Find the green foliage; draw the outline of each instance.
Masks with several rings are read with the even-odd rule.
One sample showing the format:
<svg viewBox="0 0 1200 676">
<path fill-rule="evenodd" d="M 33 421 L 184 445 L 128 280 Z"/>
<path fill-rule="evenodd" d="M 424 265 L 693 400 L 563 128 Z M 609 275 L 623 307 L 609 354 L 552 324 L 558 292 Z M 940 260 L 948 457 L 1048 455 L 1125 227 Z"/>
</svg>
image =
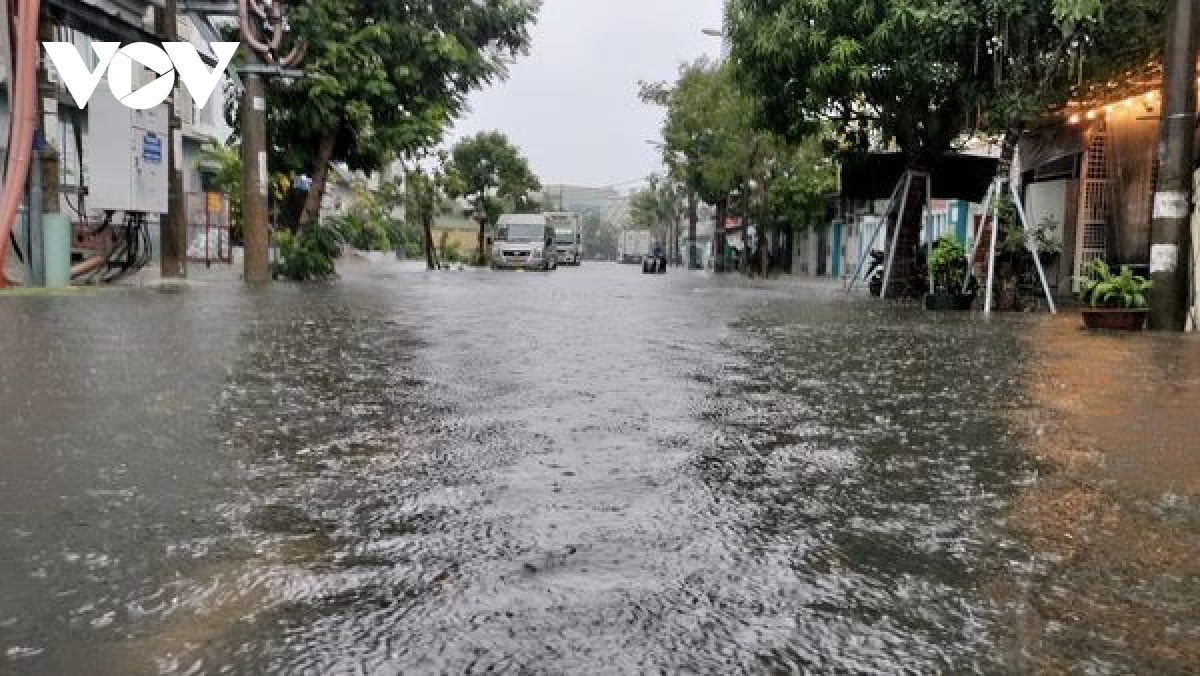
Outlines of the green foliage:
<svg viewBox="0 0 1200 676">
<path fill-rule="evenodd" d="M 242 177 L 243 169 L 240 146 L 234 145 L 228 146 L 210 145 L 204 148 L 202 159 L 218 166 L 214 179 L 214 183 L 227 198 L 229 207 L 229 217 L 231 226 L 239 229 L 242 223 Z"/>
<path fill-rule="evenodd" d="M 242 186 L 243 168 L 240 145 L 206 145 L 203 150 L 202 161 L 216 165 L 217 170 L 213 178 L 214 183 L 219 191 L 224 194 L 228 201 L 231 231 L 236 242 L 241 242 L 243 190 Z M 284 205 L 291 190 L 291 178 L 287 175 L 277 172 L 270 175 L 269 192 L 269 209 L 276 213 Z M 274 225 L 291 225 L 291 223 L 280 223 L 278 218 Z"/>
<path fill-rule="evenodd" d="M 460 140 L 451 150 L 444 168 L 446 193 L 451 197 L 466 197 L 477 207 L 482 207 L 489 223 L 495 223 L 505 208 L 507 200 L 513 209 L 531 206 L 529 194 L 541 188 L 541 183 L 530 168 L 527 160 L 502 132 L 488 131 Z"/>
<path fill-rule="evenodd" d="M 452 121 L 464 111 L 470 92 L 506 76 L 508 65 L 530 47 L 529 30 L 541 5 L 538 0 L 408 2 L 404 0 L 375 0 L 371 2 L 351 2 L 344 0 L 310 0 L 289 5 L 290 40 L 304 40 L 309 48 L 301 65 L 311 76 L 299 79 L 269 78 L 268 106 L 269 160 L 274 169 L 287 173 L 320 175 L 318 152 L 323 140 L 333 140 L 331 161 L 346 163 L 351 170 L 376 171 L 396 157 L 410 156 L 439 142 Z M 234 105 L 228 112 L 235 129 L 241 125 Z"/>
<path fill-rule="evenodd" d="M 1153 281 L 1134 275 L 1129 266 L 1122 266 L 1119 274 L 1113 274 L 1109 265 L 1101 259 L 1096 259 L 1086 269 L 1085 275 L 1081 282 L 1081 298 L 1093 307 L 1109 307 L 1129 309 L 1143 309 L 1148 307 L 1147 292 L 1153 288 Z"/>
<path fill-rule="evenodd" d="M 373 191 L 361 185 L 355 189 L 350 207 L 342 214 L 333 218 L 330 224 L 343 236 L 345 243 L 356 249 L 367 251 L 404 251 L 407 256 L 415 249 L 419 255 L 419 231 L 392 216 L 405 201 L 406 196 L 402 193 L 398 184 L 389 181 Z"/>
<path fill-rule="evenodd" d="M 823 139 L 815 134 L 790 147 L 785 147 L 773 168 L 769 191 L 769 210 L 772 218 L 795 227 L 805 227 L 814 222 L 823 221 L 825 205 L 824 196 L 836 190 L 836 169 L 831 158 L 827 155 Z"/>
<path fill-rule="evenodd" d="M 947 234 L 938 238 L 931 249 L 927 262 L 929 274 L 934 283 L 934 288 L 939 291 L 951 291 L 956 292 L 961 290 L 968 270 L 968 261 L 964 247 L 953 235 Z"/>
<path fill-rule="evenodd" d="M 443 231 L 440 235 L 438 246 L 440 253 L 441 261 L 448 263 L 462 263 L 466 262 L 465 258 L 460 249 L 459 243 L 449 239 L 449 232 Z"/>
<path fill-rule="evenodd" d="M 651 176 L 648 186 L 635 192 L 630 200 L 630 220 L 636 228 L 660 232 L 664 232 L 669 225 L 678 223 L 682 206 L 681 202 L 683 198 L 678 185 L 669 180 L 664 180 L 657 176 Z"/>
<path fill-rule="evenodd" d="M 642 101 L 665 107 L 667 113 L 663 131 L 663 158 L 673 183 L 683 187 L 676 194 L 680 199 L 691 189 L 705 202 L 715 205 L 724 203 L 732 191 L 744 188 L 751 179 L 770 186 L 768 198 L 770 218 L 788 224 L 804 224 L 823 209 L 822 196 L 835 188 L 835 171 L 818 128 L 793 143 L 755 127 L 756 100 L 743 92 L 728 65 L 715 65 L 702 60 L 682 66 L 678 80 L 674 85 L 641 83 Z M 635 197 L 634 216 L 638 220 L 638 203 Z"/>
<path fill-rule="evenodd" d="M 765 127 L 793 139 L 805 137 L 824 121 L 834 122 L 845 143 L 858 148 L 894 140 L 915 165 L 932 166 L 964 130 L 1011 131 L 1022 127 L 1050 106 L 1064 101 L 1077 78 L 1109 74 L 1142 62 L 1161 45 L 1165 2 L 1158 0 L 766 0 L 730 0 L 725 10 L 738 82 L 759 99 L 758 119 Z"/>
<path fill-rule="evenodd" d="M 700 60 L 682 66 L 676 84 L 641 83 L 640 97 L 645 102 L 667 108 L 663 131 L 663 158 L 672 179 L 695 191 L 708 204 L 717 204 L 726 200 L 729 193 L 749 179 L 763 159 L 761 149 L 765 138 L 752 126 L 754 102 L 743 94 L 732 80 L 730 68 Z"/>
<path fill-rule="evenodd" d="M 303 229 L 297 234 L 285 230 L 275 233 L 275 243 L 279 250 L 280 260 L 274 264 L 274 275 L 293 281 L 301 281 L 323 280 L 336 276 L 334 260 L 340 255 L 343 242 L 342 234 L 333 226 L 315 226 Z"/>
<path fill-rule="evenodd" d="M 998 205 L 999 219 L 1001 224 L 997 246 L 999 252 L 1017 254 L 1027 251 L 1027 236 L 1020 220 L 1016 205 L 1011 198 L 1006 196 L 1000 200 Z M 1056 254 L 1061 252 L 1061 245 L 1056 236 L 1057 223 L 1051 219 L 1047 219 L 1032 229 L 1033 240 L 1041 254 Z"/>
<path fill-rule="evenodd" d="M 482 212 L 485 218 L 480 224 L 481 234 L 486 223 L 495 224 L 506 210 L 510 212 L 527 209 L 533 210 L 535 205 L 530 198 L 531 193 L 541 188 L 541 183 L 530 168 L 527 160 L 505 135 L 496 130 L 461 139 L 451 150 L 449 156 L 443 164 L 445 193 L 452 198 L 466 197 L 471 203 L 475 212 Z M 488 253 L 485 247 L 480 247 L 478 264 L 485 264 Z"/>
<path fill-rule="evenodd" d="M 588 256 L 599 255 L 609 259 L 615 258 L 617 254 L 619 233 L 616 227 L 596 213 L 585 213 L 583 217 L 582 228 L 583 249 Z"/>
</svg>

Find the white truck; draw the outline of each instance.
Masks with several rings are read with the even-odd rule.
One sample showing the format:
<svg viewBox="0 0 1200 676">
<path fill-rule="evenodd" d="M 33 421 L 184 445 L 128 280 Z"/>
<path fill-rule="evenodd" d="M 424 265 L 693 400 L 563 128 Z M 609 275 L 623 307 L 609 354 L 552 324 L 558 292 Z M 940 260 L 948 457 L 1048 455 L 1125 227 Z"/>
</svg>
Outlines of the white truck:
<svg viewBox="0 0 1200 676">
<path fill-rule="evenodd" d="M 501 216 L 496 226 L 491 259 L 491 269 L 529 269 L 549 271 L 557 268 L 558 263 L 554 246 L 554 231 L 547 223 L 545 214 L 506 214 Z"/>
<path fill-rule="evenodd" d="M 640 264 L 644 258 L 652 253 L 653 236 L 649 230 L 626 230 L 621 233 L 618 243 L 618 258 L 621 263 L 628 264 Z"/>
<path fill-rule="evenodd" d="M 549 212 L 545 214 L 547 225 L 554 230 L 557 262 L 561 265 L 570 265 L 577 266 L 581 264 L 583 256 L 582 233 L 582 218 L 580 214 L 572 212 Z"/>
</svg>

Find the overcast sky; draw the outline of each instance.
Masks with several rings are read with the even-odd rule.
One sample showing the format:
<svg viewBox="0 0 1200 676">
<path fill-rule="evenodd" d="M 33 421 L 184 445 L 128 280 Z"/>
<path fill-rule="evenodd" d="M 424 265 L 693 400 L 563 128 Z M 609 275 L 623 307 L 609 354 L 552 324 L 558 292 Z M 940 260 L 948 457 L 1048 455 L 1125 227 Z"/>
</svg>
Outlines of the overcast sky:
<svg viewBox="0 0 1200 676">
<path fill-rule="evenodd" d="M 714 59 L 720 52 L 720 39 L 703 35 L 702 28 L 720 28 L 722 0 L 545 0 L 533 33 L 532 51 L 512 68 L 509 79 L 471 97 L 471 111 L 453 130 L 450 141 L 483 130 L 502 130 L 521 149 L 544 184 L 564 183 L 591 186 L 624 185 L 661 169 L 660 154 L 644 141 L 659 138 L 663 112 L 637 99 L 637 81 L 675 80 L 679 64 L 706 54 Z"/>
</svg>

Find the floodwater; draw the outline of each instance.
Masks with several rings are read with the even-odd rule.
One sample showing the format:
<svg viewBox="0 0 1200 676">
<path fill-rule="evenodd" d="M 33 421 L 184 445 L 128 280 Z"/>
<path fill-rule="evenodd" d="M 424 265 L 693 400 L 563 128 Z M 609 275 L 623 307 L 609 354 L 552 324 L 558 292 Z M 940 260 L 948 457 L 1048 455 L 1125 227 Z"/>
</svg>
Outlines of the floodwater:
<svg viewBox="0 0 1200 676">
<path fill-rule="evenodd" d="M 683 272 L 643 277 L 638 267 L 596 263 L 552 273 L 435 272 L 397 264 L 351 265 L 337 284 L 247 290 L 235 283 L 201 284 L 183 291 L 125 290 L 0 298 L 0 406 L 0 674 L 497 673 L 1183 673 L 1197 668 L 1200 517 L 1199 423 L 1200 343 L 1187 337 L 1097 336 L 1076 330 L 1074 318 L 945 316 L 853 298 L 817 283 L 762 283 Z"/>
</svg>

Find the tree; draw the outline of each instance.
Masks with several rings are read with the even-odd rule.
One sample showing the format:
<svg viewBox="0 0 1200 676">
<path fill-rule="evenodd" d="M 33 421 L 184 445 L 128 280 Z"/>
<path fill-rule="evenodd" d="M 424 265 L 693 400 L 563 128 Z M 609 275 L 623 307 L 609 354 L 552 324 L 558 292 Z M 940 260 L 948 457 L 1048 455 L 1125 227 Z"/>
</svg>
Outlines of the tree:
<svg viewBox="0 0 1200 676">
<path fill-rule="evenodd" d="M 616 227 L 597 213 L 589 212 L 583 215 L 582 231 L 584 251 L 593 256 L 601 256 L 607 259 L 613 259 L 617 256 L 618 244 L 618 232 Z"/>
<path fill-rule="evenodd" d="M 462 139 L 452 148 L 445 168 L 447 192 L 451 197 L 468 199 L 475 213 L 483 216 L 479 220 L 477 264 L 486 265 L 485 226 L 496 222 L 505 209 L 532 208 L 530 193 L 540 189 L 541 184 L 530 168 L 528 162 L 504 134 L 497 131 L 487 131 Z"/>
<path fill-rule="evenodd" d="M 422 239 L 428 270 L 435 270 L 440 268 L 437 250 L 433 241 L 433 223 L 440 206 L 445 203 L 444 184 L 444 176 L 436 171 L 427 171 L 418 166 L 406 171 L 406 217 L 420 225 L 423 235 Z"/>
<path fill-rule="evenodd" d="M 679 222 L 680 200 L 676 184 L 672 181 L 658 176 L 651 176 L 648 186 L 637 191 L 632 195 L 630 203 L 630 220 L 637 227 L 653 231 L 656 235 L 669 245 L 667 249 L 673 259 L 677 251 L 674 235 Z"/>
<path fill-rule="evenodd" d="M 410 230 L 402 220 L 397 217 L 397 210 L 406 203 L 406 194 L 400 182 L 393 180 L 382 182 L 377 188 L 371 188 L 366 181 L 356 181 L 349 208 L 334 219 L 334 225 L 348 244 L 356 249 L 370 251 L 391 251 L 409 253 L 408 243 L 416 241 Z"/>
<path fill-rule="evenodd" d="M 235 144 L 226 146 L 208 145 L 204 147 L 202 156 L 204 160 L 216 165 L 217 169 L 212 181 L 227 200 L 229 209 L 230 235 L 233 242 L 240 246 L 242 235 L 242 160 L 240 146 Z M 288 175 L 277 172 L 271 175 L 269 183 L 269 207 L 275 211 L 285 202 L 292 188 L 292 180 Z"/>
<path fill-rule="evenodd" d="M 682 66 L 679 79 L 674 85 L 642 83 L 642 100 L 667 107 L 667 115 L 663 130 L 663 159 L 669 170 L 669 185 L 680 185 L 675 201 L 685 200 L 689 223 L 689 247 L 694 246 L 697 215 L 697 197 L 716 207 L 719 225 L 733 206 L 730 193 L 737 193 L 741 219 L 748 222 L 753 201 L 757 199 L 759 268 L 764 275 L 768 268 L 768 224 L 807 223 L 820 204 L 824 194 L 833 189 L 834 171 L 825 142 L 825 130 L 817 124 L 793 140 L 754 125 L 759 102 L 740 88 L 729 65 L 714 65 L 702 60 Z"/>
<path fill-rule="evenodd" d="M 694 264 L 697 211 L 697 198 L 717 207 L 717 222 L 723 224 L 731 192 L 744 189 L 746 183 L 764 162 L 763 149 L 768 136 L 753 126 L 755 103 L 738 88 L 727 65 L 716 65 L 702 59 L 682 66 L 676 84 L 641 83 L 640 95 L 643 101 L 665 107 L 667 115 L 663 128 L 663 159 L 670 177 L 685 187 L 689 227 L 689 256 Z"/>
<path fill-rule="evenodd" d="M 507 64 L 526 51 L 530 43 L 529 28 L 539 8 L 539 0 L 514 0 L 482 3 L 471 0 L 441 0 L 437 2 L 312 0 L 294 5 L 289 14 L 291 39 L 308 43 L 304 67 L 309 76 L 294 80 L 276 79 L 271 82 L 268 115 L 271 164 L 282 172 L 311 175 L 312 185 L 298 220 L 302 226 L 313 222 L 318 216 L 330 162 L 345 162 L 351 170 L 376 171 L 396 157 L 407 157 L 437 143 L 452 120 L 464 110 L 469 92 L 506 75 Z"/>
<path fill-rule="evenodd" d="M 865 150 L 874 133 L 881 142 L 895 141 L 914 169 L 930 170 L 966 131 L 981 131 L 1004 134 L 1001 174 L 1006 172 L 1022 128 L 1049 106 L 1066 100 L 1074 77 L 1112 72 L 1150 55 L 1161 42 L 1163 0 L 901 0 L 730 0 L 725 10 L 737 80 L 757 99 L 757 122 L 791 140 L 802 138 L 823 122 L 831 122 L 849 146 Z M 901 276 L 911 276 L 921 222 L 919 208 L 913 208 L 901 217 L 902 246 L 896 257 Z M 909 202 L 919 205 L 925 196 L 919 194 Z"/>
</svg>

